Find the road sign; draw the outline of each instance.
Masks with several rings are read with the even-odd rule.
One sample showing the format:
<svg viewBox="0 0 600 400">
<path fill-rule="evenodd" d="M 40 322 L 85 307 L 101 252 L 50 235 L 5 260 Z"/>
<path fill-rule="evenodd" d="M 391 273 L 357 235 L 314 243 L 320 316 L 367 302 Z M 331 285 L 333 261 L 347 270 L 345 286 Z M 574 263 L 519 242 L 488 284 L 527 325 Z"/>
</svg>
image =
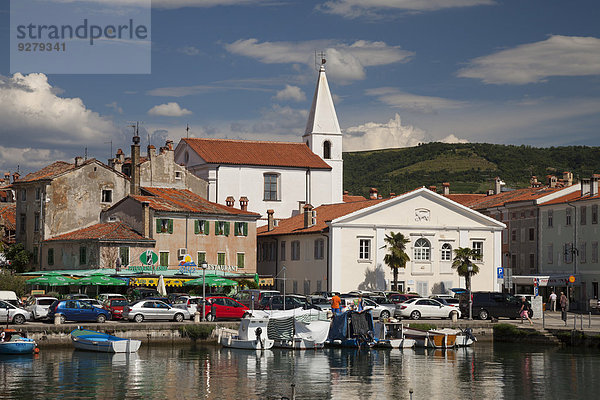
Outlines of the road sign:
<svg viewBox="0 0 600 400">
<path fill-rule="evenodd" d="M 537 285 L 535 286 L 534 287 L 534 296 L 538 296 L 539 294 L 539 289 Z"/>
<path fill-rule="evenodd" d="M 143 266 L 144 265 L 151 265 L 155 264 L 158 260 L 158 255 L 154 252 L 152 250 L 148 250 L 146 251 L 141 253 L 139 259 Z"/>
<path fill-rule="evenodd" d="M 497 270 L 497 279 L 503 279 L 504 277 L 504 268 L 502 267 L 498 267 Z"/>
<path fill-rule="evenodd" d="M 574 283 L 576 279 L 575 276 L 571 275 L 568 279 L 570 283 Z"/>
</svg>

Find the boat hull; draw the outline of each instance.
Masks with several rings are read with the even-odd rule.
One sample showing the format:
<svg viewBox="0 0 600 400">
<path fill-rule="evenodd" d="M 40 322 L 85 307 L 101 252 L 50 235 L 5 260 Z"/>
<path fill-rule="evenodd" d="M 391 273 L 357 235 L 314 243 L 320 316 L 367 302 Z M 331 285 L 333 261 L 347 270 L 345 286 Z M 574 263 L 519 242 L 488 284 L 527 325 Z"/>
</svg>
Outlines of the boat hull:
<svg viewBox="0 0 600 400">
<path fill-rule="evenodd" d="M 274 341 L 270 339 L 256 340 L 249 340 L 241 339 L 237 336 L 222 336 L 220 339 L 220 343 L 223 347 L 240 349 L 257 350 L 267 350 L 272 348 L 274 344 Z"/>
<path fill-rule="evenodd" d="M 10 354 L 14 355 L 21 354 L 32 354 L 36 347 L 36 343 L 33 341 L 24 340 L 24 341 L 19 340 L 15 341 L 9 342 L 4 342 L 0 343 L 0 354 Z"/>
<path fill-rule="evenodd" d="M 380 348 L 391 348 L 395 349 L 398 348 L 402 349 L 403 348 L 411 348 L 415 346 L 416 342 L 414 339 L 406 338 L 402 339 L 386 339 L 378 341 L 375 347 Z"/>
<path fill-rule="evenodd" d="M 82 330 L 74 330 L 71 334 L 72 343 L 76 349 L 99 352 L 112 353 L 134 353 L 138 351 L 141 345 L 141 341 L 137 340 L 121 338 L 103 333 L 94 331 Z"/>
<path fill-rule="evenodd" d="M 298 338 L 295 338 L 291 340 L 274 340 L 274 347 L 277 348 L 290 349 L 299 350 L 320 349 L 324 347 L 324 343 L 322 341 L 321 343 L 309 340 L 302 339 Z"/>
</svg>

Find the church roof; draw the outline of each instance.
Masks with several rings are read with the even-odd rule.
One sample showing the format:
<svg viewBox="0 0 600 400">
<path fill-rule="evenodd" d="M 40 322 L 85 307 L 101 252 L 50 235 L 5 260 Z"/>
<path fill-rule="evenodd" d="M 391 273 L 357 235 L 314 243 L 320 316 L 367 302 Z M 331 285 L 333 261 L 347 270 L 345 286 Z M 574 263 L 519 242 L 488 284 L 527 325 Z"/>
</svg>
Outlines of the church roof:
<svg viewBox="0 0 600 400">
<path fill-rule="evenodd" d="M 238 140 L 220 139 L 185 138 L 181 139 L 207 163 L 216 164 L 255 165 L 322 169 L 331 169 L 331 167 L 317 155 L 312 152 L 306 144 L 302 143 Z"/>
<path fill-rule="evenodd" d="M 337 116 L 325 72 L 323 64 L 320 69 L 317 83 L 313 98 L 305 133 L 307 135 L 314 133 L 337 134 L 342 135 Z"/>
</svg>

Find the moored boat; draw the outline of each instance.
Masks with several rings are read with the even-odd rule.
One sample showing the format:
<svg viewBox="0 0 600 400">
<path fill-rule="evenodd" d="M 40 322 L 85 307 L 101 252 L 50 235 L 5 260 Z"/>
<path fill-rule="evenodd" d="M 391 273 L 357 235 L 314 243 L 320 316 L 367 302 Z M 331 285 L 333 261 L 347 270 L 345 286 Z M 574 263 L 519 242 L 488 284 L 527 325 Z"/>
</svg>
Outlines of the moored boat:
<svg viewBox="0 0 600 400">
<path fill-rule="evenodd" d="M 274 341 L 267 337 L 267 330 L 268 318 L 260 318 L 249 316 L 247 316 L 240 321 L 240 325 L 237 334 L 235 334 L 227 330 L 220 330 L 219 333 L 218 342 L 224 347 L 241 349 L 258 350 L 266 350 L 273 347 Z"/>
<path fill-rule="evenodd" d="M 443 333 L 434 331 L 409 328 L 404 328 L 404 334 L 406 338 L 410 338 L 415 340 L 415 346 L 429 348 L 451 348 L 456 346 L 456 334 Z"/>
<path fill-rule="evenodd" d="M 404 332 L 404 326 L 400 323 L 378 323 L 380 322 L 374 324 L 374 335 L 377 340 L 375 347 L 378 348 L 411 348 L 415 346 L 415 339 L 405 337 Z"/>
<path fill-rule="evenodd" d="M 477 339 L 473 334 L 471 328 L 467 328 L 464 330 L 448 328 L 441 329 L 437 329 L 432 332 L 437 332 L 445 334 L 454 335 L 456 336 L 455 345 L 459 347 L 464 347 L 471 346 Z"/>
<path fill-rule="evenodd" d="M 2 340 L 0 342 L 0 354 L 31 354 L 35 352 L 37 347 L 36 342 L 32 339 L 27 338 L 24 334 L 13 329 L 5 329 L 1 331 Z"/>
<path fill-rule="evenodd" d="M 366 310 L 361 312 L 353 311 L 347 311 L 339 315 L 334 315 L 330 328 L 328 338 L 325 344 L 331 346 L 359 348 L 364 347 L 374 347 L 377 341 L 373 335 L 374 326 L 372 316 L 370 310 Z"/>
<path fill-rule="evenodd" d="M 82 350 L 111 353 L 135 353 L 140 348 L 141 344 L 140 340 L 122 338 L 104 333 L 95 331 L 77 328 L 71 332 L 71 336 L 72 342 L 75 348 Z"/>
</svg>

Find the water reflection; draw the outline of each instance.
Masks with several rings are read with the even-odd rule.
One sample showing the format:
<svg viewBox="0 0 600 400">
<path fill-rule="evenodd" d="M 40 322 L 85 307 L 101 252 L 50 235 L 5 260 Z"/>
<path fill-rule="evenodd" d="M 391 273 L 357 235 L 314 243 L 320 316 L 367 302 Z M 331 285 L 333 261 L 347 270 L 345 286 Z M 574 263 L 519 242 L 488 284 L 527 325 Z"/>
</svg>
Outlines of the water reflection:
<svg viewBox="0 0 600 400">
<path fill-rule="evenodd" d="M 492 398 L 497 399 L 531 398 L 535 399 L 560 398 L 597 398 L 592 385 L 600 376 L 600 358 L 598 353 L 567 349 L 509 345 L 494 345 L 478 344 L 475 348 L 452 350 L 375 350 L 331 349 L 297 352 L 276 349 L 262 352 L 228 349 L 210 346 L 141 347 L 139 354 L 128 355 L 122 354 L 114 355 L 73 350 L 69 348 L 43 349 L 39 356 L 0 356 L 0 399 L 64 398 L 109 399 L 183 399 L 194 398 L 217 399 L 278 399 L 290 395 L 294 383 L 297 399 L 379 399 L 383 398 L 408 399 L 410 387 L 414 390 L 414 399 Z"/>
</svg>

